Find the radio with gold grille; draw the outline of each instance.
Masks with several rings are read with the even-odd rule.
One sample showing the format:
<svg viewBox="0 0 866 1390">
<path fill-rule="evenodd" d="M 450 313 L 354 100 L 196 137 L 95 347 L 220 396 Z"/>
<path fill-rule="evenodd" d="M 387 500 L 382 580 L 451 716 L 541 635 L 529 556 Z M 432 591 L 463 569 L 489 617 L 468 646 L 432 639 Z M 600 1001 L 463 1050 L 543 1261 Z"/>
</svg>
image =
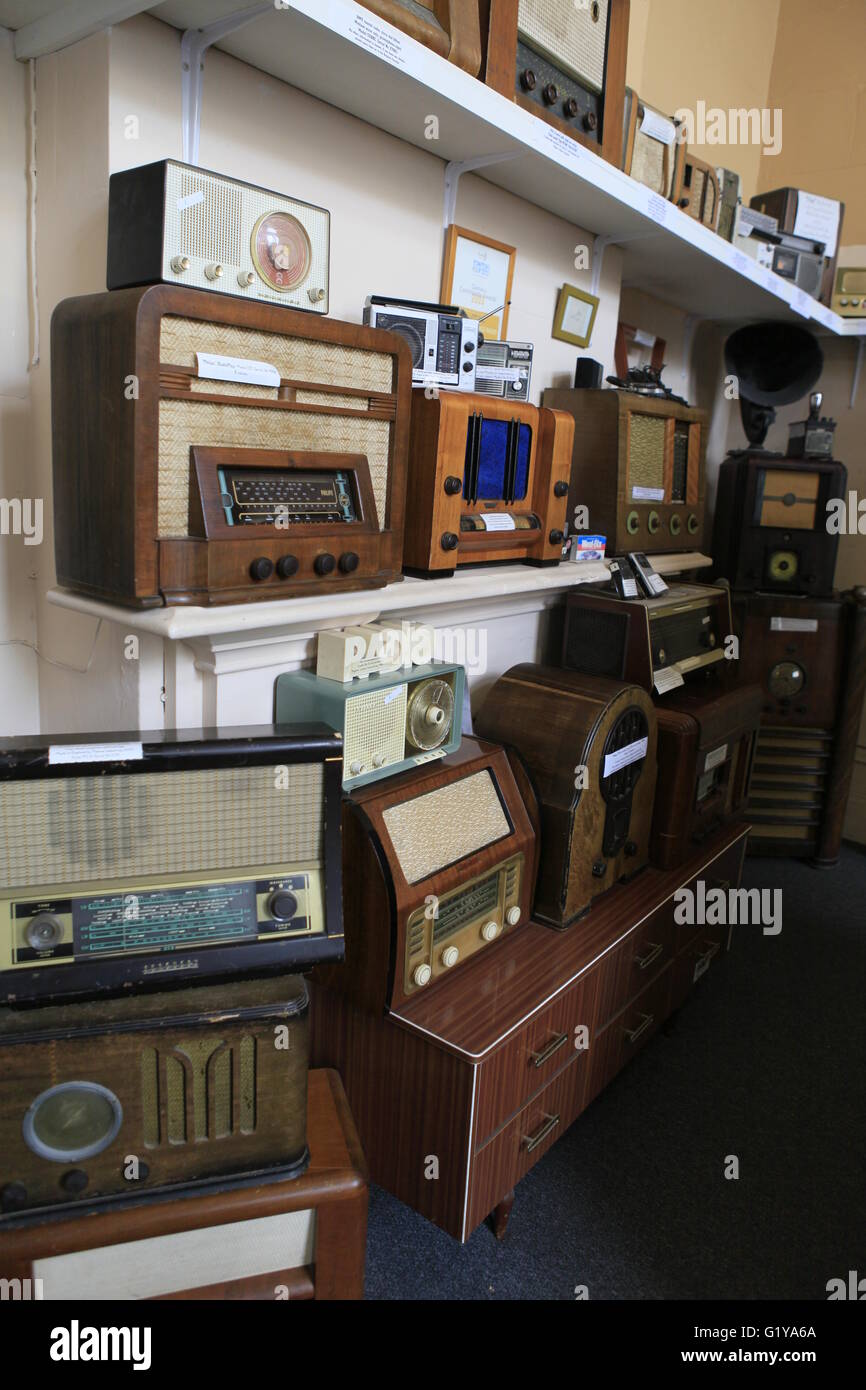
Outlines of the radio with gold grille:
<svg viewBox="0 0 866 1390">
<path fill-rule="evenodd" d="M 719 181 L 717 168 L 686 150 L 673 191 L 673 201 L 688 215 L 714 231 L 718 228 L 721 205 Z"/>
<path fill-rule="evenodd" d="M 540 803 L 539 842 L 542 848 L 533 915 L 551 927 L 566 928 L 584 914 L 596 898 L 624 878 L 631 877 L 648 863 L 657 770 L 657 719 L 650 695 L 633 684 L 526 663 L 510 668 L 491 688 L 474 722 L 481 735 L 501 742 L 525 762 Z"/>
<path fill-rule="evenodd" d="M 625 90 L 622 167 L 624 172 L 651 189 L 666 200 L 671 200 L 675 188 L 681 180 L 685 145 L 678 137 L 680 122 L 663 114 L 640 99 L 628 86 Z"/>
<path fill-rule="evenodd" d="M 339 825 L 342 740 L 321 724 L 110 735 L 112 742 L 82 735 L 13 738 L 0 742 L 0 1003 L 22 1005 L 60 998 L 163 988 L 216 978 L 305 968 L 318 960 L 342 956 Z"/>
<path fill-rule="evenodd" d="M 53 467 L 57 574 L 59 584 L 110 601 L 143 607 L 169 603 L 213 604 L 382 586 L 401 577 L 411 379 L 410 353 L 402 340 L 386 332 L 177 286 L 159 285 L 63 301 L 52 318 Z"/>
<path fill-rule="evenodd" d="M 569 499 L 569 519 L 574 518 L 576 507 L 589 508 L 588 529 L 607 536 L 607 553 L 616 555 L 638 548 L 650 554 L 701 548 L 704 532 L 706 438 L 708 425 L 706 412 L 669 398 L 658 398 L 633 390 L 593 389 L 547 389 L 543 395 L 544 405 L 573 415 L 575 428 Z"/>
<path fill-rule="evenodd" d="M 315 978 L 347 994 L 371 1011 L 396 1010 L 420 991 L 444 987 L 457 967 L 479 951 L 493 949 L 498 939 L 529 920 L 536 864 L 535 801 L 523 769 L 513 770 L 503 749 L 467 736 L 459 750 L 441 762 L 352 793 L 344 802 L 343 827 L 346 945 L 345 965 L 320 967 Z"/>
<path fill-rule="evenodd" d="M 147 996 L 48 1006 L 34 1011 L 0 1009 L 0 1058 L 4 1079 L 0 1104 L 0 1229 L 75 1207 L 91 1210 L 179 1191 L 207 1191 L 210 1186 L 298 1176 L 307 1165 L 306 1100 L 308 1065 L 307 991 L 302 977 L 289 975 L 266 981 L 245 981 Z"/>
<path fill-rule="evenodd" d="M 481 63 L 481 47 L 479 6 L 480 0 L 359 0 L 363 7 L 386 20 L 438 54 L 459 66 L 474 77 L 478 75 Z"/>
</svg>

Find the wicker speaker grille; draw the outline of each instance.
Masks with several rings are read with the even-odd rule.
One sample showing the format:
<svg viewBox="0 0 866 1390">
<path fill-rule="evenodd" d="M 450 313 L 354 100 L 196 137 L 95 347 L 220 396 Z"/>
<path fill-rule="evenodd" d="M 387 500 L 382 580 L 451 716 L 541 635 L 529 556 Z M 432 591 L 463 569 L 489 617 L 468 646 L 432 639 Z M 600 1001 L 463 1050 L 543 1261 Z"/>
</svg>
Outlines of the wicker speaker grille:
<svg viewBox="0 0 866 1390">
<path fill-rule="evenodd" d="M 412 884 L 508 835 L 510 828 L 491 771 L 484 770 L 389 808 L 382 815 L 406 883 Z"/>
<path fill-rule="evenodd" d="M 528 44 L 596 92 L 603 90 L 606 45 L 608 0 L 599 0 L 596 4 L 576 5 L 567 0 L 519 0 L 518 15 L 519 34 Z"/>
<path fill-rule="evenodd" d="M 356 761 L 370 770 L 374 754 L 383 757 L 388 765 L 404 758 L 407 702 L 407 688 L 405 684 L 392 686 L 388 691 L 377 690 L 352 696 L 347 700 L 344 736 L 344 766 L 349 770 Z"/>
<path fill-rule="evenodd" d="M 666 422 L 663 418 L 633 412 L 630 418 L 629 479 L 629 495 L 631 499 L 635 487 L 659 490 L 664 487 L 664 469 Z"/>
<path fill-rule="evenodd" d="M 376 392 L 390 392 L 393 388 L 394 360 L 391 355 L 336 343 L 328 343 L 296 336 L 166 315 L 161 320 L 160 341 L 160 362 L 196 369 L 196 352 L 207 352 L 268 362 L 275 367 L 283 378 L 317 384 L 358 388 Z"/>
<path fill-rule="evenodd" d="M 269 863 L 322 862 L 323 769 L 320 764 L 289 765 L 285 780 L 273 766 L 98 777 L 77 777 L 4 783 L 0 788 L 0 884 L 18 888 L 47 884 L 154 875 L 164 878 L 192 871 L 205 873 L 235 866 L 240 870 Z"/>
<path fill-rule="evenodd" d="M 662 142 L 645 135 L 638 130 L 635 135 L 634 148 L 632 158 L 631 176 L 666 198 L 670 192 L 665 176 L 665 156 L 666 148 Z"/>
</svg>

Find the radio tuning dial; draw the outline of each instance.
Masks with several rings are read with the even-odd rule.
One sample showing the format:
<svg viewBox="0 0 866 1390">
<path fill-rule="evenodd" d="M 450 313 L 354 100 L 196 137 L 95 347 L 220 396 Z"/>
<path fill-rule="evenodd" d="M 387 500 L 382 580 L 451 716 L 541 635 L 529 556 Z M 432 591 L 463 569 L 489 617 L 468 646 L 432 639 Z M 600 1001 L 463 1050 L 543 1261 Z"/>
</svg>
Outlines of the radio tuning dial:
<svg viewBox="0 0 866 1390">
<path fill-rule="evenodd" d="M 443 966 L 447 968 L 453 967 L 457 962 L 459 958 L 459 951 L 457 947 L 452 945 L 444 949 L 441 955 L 441 961 Z"/>
<path fill-rule="evenodd" d="M 432 974 L 431 967 L 425 963 L 417 966 L 413 973 L 413 981 L 417 986 L 421 987 L 429 983 Z"/>
<path fill-rule="evenodd" d="M 223 276 L 224 270 L 222 265 L 217 263 L 208 263 L 205 267 L 204 273 L 207 278 L 213 281 L 217 280 Z"/>
<path fill-rule="evenodd" d="M 499 924 L 492 920 L 484 925 L 481 930 L 481 936 L 487 942 L 493 941 L 499 935 Z"/>
<path fill-rule="evenodd" d="M 47 914 L 39 914 L 31 919 L 27 927 L 25 935 L 29 946 L 36 950 L 49 950 L 61 942 L 63 937 L 63 928 L 61 923 L 55 918 Z"/>
<path fill-rule="evenodd" d="M 254 273 L 251 271 L 240 271 L 237 276 L 237 282 L 241 288 L 248 288 L 254 281 Z"/>
<path fill-rule="evenodd" d="M 283 890 L 279 890 L 271 894 L 267 906 L 272 918 L 279 922 L 288 922 L 294 917 L 298 908 L 298 900 L 294 894 Z"/>
<path fill-rule="evenodd" d="M 506 921 L 509 926 L 514 926 L 518 924 L 521 919 L 521 910 L 518 905 L 514 905 L 507 910 L 506 915 Z"/>
<path fill-rule="evenodd" d="M 170 263 L 171 269 L 177 274 L 182 274 L 186 272 L 190 269 L 190 261 L 188 257 L 180 255 L 173 256 Z"/>
</svg>

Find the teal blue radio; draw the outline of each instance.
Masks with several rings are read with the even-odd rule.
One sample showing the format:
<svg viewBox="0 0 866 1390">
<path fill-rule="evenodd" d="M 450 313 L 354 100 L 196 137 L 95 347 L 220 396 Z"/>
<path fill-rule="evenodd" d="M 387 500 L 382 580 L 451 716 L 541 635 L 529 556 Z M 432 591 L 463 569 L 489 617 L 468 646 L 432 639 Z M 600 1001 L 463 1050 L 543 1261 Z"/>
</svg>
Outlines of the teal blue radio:
<svg viewBox="0 0 866 1390">
<path fill-rule="evenodd" d="M 436 661 L 384 675 L 367 677 L 345 684 L 305 670 L 283 674 L 276 680 L 276 709 L 278 722 L 314 720 L 325 723 L 343 736 L 343 785 L 347 790 L 415 767 L 456 751 L 461 743 L 465 677 L 464 667 Z"/>
</svg>

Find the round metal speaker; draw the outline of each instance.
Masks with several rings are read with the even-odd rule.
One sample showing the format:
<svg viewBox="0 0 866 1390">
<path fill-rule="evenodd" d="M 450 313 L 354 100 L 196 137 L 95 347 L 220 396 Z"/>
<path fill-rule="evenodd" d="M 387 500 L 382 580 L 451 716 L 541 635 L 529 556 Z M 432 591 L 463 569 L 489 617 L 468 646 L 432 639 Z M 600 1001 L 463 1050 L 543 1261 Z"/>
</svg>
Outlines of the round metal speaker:
<svg viewBox="0 0 866 1390">
<path fill-rule="evenodd" d="M 85 1159 L 97 1155 L 109 1146 L 117 1136 L 123 1120 L 123 1111 L 117 1096 L 107 1088 L 93 1082 L 78 1081 L 59 1084 L 44 1091 L 33 1101 L 26 1113 L 22 1125 L 23 1137 L 29 1148 L 40 1157 L 63 1163 Z"/>
<path fill-rule="evenodd" d="M 791 582 L 798 573 L 798 557 L 794 551 L 777 551 L 772 553 L 769 560 L 768 569 L 769 576 L 776 582 Z"/>
<path fill-rule="evenodd" d="M 454 695 L 451 686 L 440 678 L 431 678 L 418 684 L 409 699 L 407 711 L 407 739 L 411 745 L 421 751 L 430 751 L 440 746 L 451 734 L 454 716 Z"/>
<path fill-rule="evenodd" d="M 789 661 L 784 661 L 776 664 L 770 671 L 768 678 L 768 686 L 772 694 L 779 698 L 791 697 L 799 693 L 805 684 L 805 672 L 799 664 Z"/>
</svg>

